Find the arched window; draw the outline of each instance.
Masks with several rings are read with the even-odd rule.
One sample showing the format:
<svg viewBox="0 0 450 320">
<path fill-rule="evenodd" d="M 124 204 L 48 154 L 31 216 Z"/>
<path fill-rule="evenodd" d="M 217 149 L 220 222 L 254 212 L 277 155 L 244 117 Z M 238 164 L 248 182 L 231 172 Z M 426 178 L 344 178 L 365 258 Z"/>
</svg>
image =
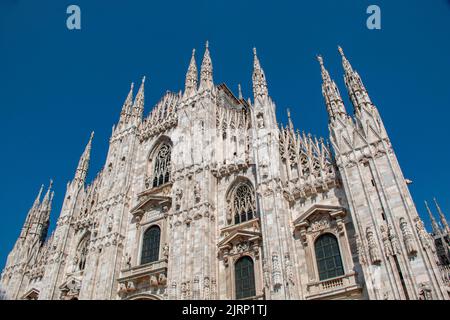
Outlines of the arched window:
<svg viewBox="0 0 450 320">
<path fill-rule="evenodd" d="M 160 146 L 158 151 L 154 160 L 153 173 L 153 187 L 157 187 L 166 183 L 170 181 L 171 158 L 171 146 L 165 143 Z"/>
<path fill-rule="evenodd" d="M 145 231 L 143 238 L 142 250 L 141 259 L 141 264 L 150 263 L 150 262 L 159 261 L 160 234 L 160 228 L 157 226 L 152 226 Z"/>
<path fill-rule="evenodd" d="M 235 279 L 236 299 L 240 299 L 255 296 L 256 294 L 255 285 L 254 268 L 254 264 L 252 259 L 248 256 L 244 256 L 238 260 L 235 264 Z"/>
<path fill-rule="evenodd" d="M 344 273 L 338 242 L 334 235 L 328 233 L 321 236 L 316 240 L 315 245 L 315 252 L 319 275 L 319 280 L 324 280 L 335 277 L 343 275 Z"/>
<path fill-rule="evenodd" d="M 81 271 L 85 269 L 87 254 L 88 256 L 88 248 L 90 237 L 90 233 L 88 232 L 89 233 L 85 234 L 78 244 L 76 256 L 75 260 L 76 266 L 75 270 Z"/>
<path fill-rule="evenodd" d="M 235 188 L 233 196 L 233 203 L 234 219 L 235 225 L 252 219 L 255 217 L 255 203 L 254 192 L 252 188 L 249 184 L 245 183 L 241 183 Z"/>
</svg>

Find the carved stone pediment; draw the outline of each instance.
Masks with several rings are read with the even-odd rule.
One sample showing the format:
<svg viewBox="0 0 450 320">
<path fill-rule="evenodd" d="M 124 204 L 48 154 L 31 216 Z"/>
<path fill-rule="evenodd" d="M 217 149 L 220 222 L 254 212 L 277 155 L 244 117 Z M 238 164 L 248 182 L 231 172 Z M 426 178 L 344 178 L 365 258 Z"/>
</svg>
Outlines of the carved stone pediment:
<svg viewBox="0 0 450 320">
<path fill-rule="evenodd" d="M 81 279 L 71 276 L 62 284 L 59 288 L 61 292 L 61 299 L 64 300 L 70 300 L 75 298 L 78 299 L 79 294 L 81 287 Z"/>
<path fill-rule="evenodd" d="M 259 231 L 239 230 L 234 230 L 227 234 L 223 240 L 219 242 L 218 246 L 219 252 L 219 257 L 223 262 L 226 268 L 229 264 L 229 258 L 236 259 L 244 255 L 249 255 L 255 258 L 255 259 L 259 259 L 261 243 L 262 241 L 261 233 Z"/>
<path fill-rule="evenodd" d="M 142 197 L 139 204 L 137 205 L 132 209 L 131 210 L 131 214 L 139 221 L 142 217 L 145 212 L 153 208 L 158 207 L 165 207 L 169 208 L 171 205 L 171 198 L 167 196 L 148 195 L 143 197 Z"/>
<path fill-rule="evenodd" d="M 295 229 L 310 226 L 314 228 L 319 228 L 322 223 L 322 227 L 327 222 L 323 218 L 327 216 L 333 220 L 344 217 L 347 214 L 344 208 L 337 206 L 333 206 L 314 204 L 307 210 L 294 220 L 293 224 Z"/>
<path fill-rule="evenodd" d="M 32 288 L 23 295 L 21 299 L 24 300 L 37 300 L 39 295 L 40 291 L 34 288 Z"/>
<path fill-rule="evenodd" d="M 250 250 L 254 245 L 259 245 L 261 238 L 261 233 L 259 232 L 244 230 L 234 230 L 226 236 L 223 240 L 219 242 L 218 246 L 220 252 L 229 252 L 234 249 L 237 253 Z"/>
</svg>

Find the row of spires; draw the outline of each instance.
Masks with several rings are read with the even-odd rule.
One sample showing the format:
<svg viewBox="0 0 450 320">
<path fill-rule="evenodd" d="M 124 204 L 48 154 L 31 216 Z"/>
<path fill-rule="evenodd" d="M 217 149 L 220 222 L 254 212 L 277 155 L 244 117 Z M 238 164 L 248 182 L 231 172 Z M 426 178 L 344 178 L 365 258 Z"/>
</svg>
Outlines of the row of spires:
<svg viewBox="0 0 450 320">
<path fill-rule="evenodd" d="M 445 216 L 440 207 L 435 197 L 433 200 L 437 209 L 441 224 L 441 226 L 438 224 L 433 214 L 428 205 L 427 201 L 425 201 L 425 206 L 429 215 L 429 216 L 431 223 L 432 229 L 432 233 L 436 236 L 450 235 L 450 229 L 447 221 Z"/>
<path fill-rule="evenodd" d="M 209 50 L 209 42 L 207 41 L 205 45 L 205 50 L 200 71 L 200 83 L 198 86 L 198 71 L 196 63 L 195 54 L 196 50 L 192 49 L 192 54 L 186 75 L 184 92 L 183 97 L 189 97 L 195 95 L 196 91 L 201 91 L 205 89 L 211 89 L 213 86 L 213 69 L 212 62 Z M 254 98 L 268 95 L 267 85 L 263 69 L 261 68 L 259 60 L 257 56 L 256 48 L 253 48 L 254 59 L 253 84 Z M 242 92 L 240 84 L 238 87 L 239 94 L 238 92 L 239 99 L 242 99 Z"/>
<path fill-rule="evenodd" d="M 198 72 L 195 57 L 195 49 L 192 50 L 192 54 L 186 76 L 183 97 L 189 97 L 200 91 L 213 87 L 213 69 L 208 40 L 205 45 L 205 49 L 200 71 L 200 83 L 198 86 Z M 322 90 L 330 117 L 334 117 L 346 114 L 345 108 L 337 86 L 330 76 L 324 65 L 323 58 L 319 55 L 317 58 L 320 64 L 323 83 Z M 138 92 L 133 101 L 133 95 L 134 83 L 131 83 L 130 90 L 122 107 L 118 127 L 122 124 L 128 123 L 130 119 L 137 119 L 141 120 L 144 107 L 144 88 L 146 77 L 144 76 Z M 263 99 L 268 97 L 268 87 L 264 71 L 260 63 L 257 53 L 256 48 L 253 48 L 253 72 L 252 76 L 254 100 Z M 345 73 L 344 78 L 349 90 L 350 97 L 353 99 L 357 90 L 370 102 L 368 95 L 357 72 L 353 70 L 340 45 L 338 49 L 342 57 L 342 62 Z M 87 145 L 80 159 L 77 167 L 74 181 L 79 185 L 84 184 L 86 179 L 89 166 L 91 146 L 94 132 L 92 132 Z M 293 131 L 293 126 L 289 109 L 288 114 L 289 128 Z M 242 92 L 239 84 L 239 99 L 242 99 Z"/>
<path fill-rule="evenodd" d="M 185 88 L 183 97 L 188 97 L 195 94 L 197 90 L 202 90 L 213 87 L 213 69 L 209 49 L 209 44 L 207 40 L 200 72 L 200 84 L 197 89 L 197 68 L 195 58 L 195 49 L 192 50 L 192 55 L 186 75 Z M 333 118 L 340 115 L 346 115 L 345 107 L 336 84 L 331 78 L 324 64 L 322 56 L 318 55 L 317 58 L 321 67 L 322 85 L 322 90 L 330 117 Z M 357 108 L 356 94 L 359 93 L 358 97 L 370 103 L 370 99 L 358 73 L 354 70 L 345 55 L 342 48 L 338 45 L 338 50 L 342 58 L 342 64 L 345 72 L 344 79 L 354 106 Z M 130 90 L 123 105 L 118 126 L 122 123 L 127 122 L 130 118 L 141 119 L 144 107 L 144 91 L 145 77 L 144 75 L 140 88 L 133 102 L 133 93 L 134 83 L 131 83 Z M 257 55 L 256 48 L 253 48 L 254 65 L 252 77 L 254 100 L 268 98 L 268 90 L 266 78 Z M 84 185 L 88 171 L 93 137 L 95 132 L 92 132 L 84 151 L 81 156 L 76 171 L 74 181 L 77 186 Z M 50 181 L 50 186 L 41 204 L 40 200 L 43 190 L 43 184 L 34 203 L 27 217 L 25 225 L 30 225 L 34 213 L 43 209 L 49 214 L 54 193 L 51 189 L 52 187 L 52 181 Z M 450 234 L 450 229 L 443 213 L 435 199 L 434 199 L 444 230 L 448 234 Z M 426 207 L 432 223 L 433 233 L 440 234 L 441 230 L 428 206 L 427 202 L 425 202 Z M 293 133 L 293 125 L 288 108 L 288 124 L 289 128 Z M 242 99 L 242 92 L 239 84 L 239 99 Z"/>
</svg>

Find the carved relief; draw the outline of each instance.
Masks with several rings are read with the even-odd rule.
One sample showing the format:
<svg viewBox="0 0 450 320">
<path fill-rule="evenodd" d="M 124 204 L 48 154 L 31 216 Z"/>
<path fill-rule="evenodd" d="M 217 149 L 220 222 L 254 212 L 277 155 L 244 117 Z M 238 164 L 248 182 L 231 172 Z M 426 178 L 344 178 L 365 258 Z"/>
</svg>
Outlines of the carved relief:
<svg viewBox="0 0 450 320">
<path fill-rule="evenodd" d="M 369 254 L 371 261 L 372 264 L 378 264 L 382 261 L 380 256 L 378 247 L 375 241 L 373 232 L 371 227 L 367 227 L 366 230 L 366 237 L 368 242 L 369 250 Z"/>
<path fill-rule="evenodd" d="M 398 255 L 396 254 L 400 254 L 401 250 L 400 249 L 400 244 L 397 236 L 391 225 L 388 225 L 388 232 L 389 238 L 391 242 L 392 246 L 393 254 Z"/>
<path fill-rule="evenodd" d="M 358 256 L 358 259 L 361 264 L 364 265 L 367 263 L 365 256 L 366 255 L 364 246 L 363 245 L 359 235 L 357 233 L 355 236 L 356 248 Z"/>
<path fill-rule="evenodd" d="M 196 182 L 194 186 L 194 199 L 196 203 L 200 202 L 201 198 L 201 190 L 199 182 Z"/>
<path fill-rule="evenodd" d="M 203 285 L 204 299 L 206 300 L 210 300 L 211 297 L 210 296 L 211 289 L 210 286 L 210 278 L 207 276 L 204 277 Z"/>
<path fill-rule="evenodd" d="M 403 239 L 408 255 L 414 256 L 417 252 L 417 249 L 416 249 L 412 233 L 410 228 L 408 224 L 404 218 L 402 218 L 404 217 L 400 218 L 400 228 L 402 232 Z"/>
<path fill-rule="evenodd" d="M 279 256 L 277 252 L 274 252 L 272 255 L 272 268 L 273 266 L 272 274 L 272 278 L 274 289 L 277 289 L 282 286 L 282 280 L 281 265 L 279 260 Z"/>
<path fill-rule="evenodd" d="M 330 222 L 328 218 L 324 216 L 319 219 L 311 223 L 311 231 L 315 232 L 330 228 Z"/>
<path fill-rule="evenodd" d="M 433 300 L 432 291 L 428 283 L 423 282 L 419 284 L 419 300 Z"/>
<path fill-rule="evenodd" d="M 290 259 L 290 257 L 289 253 L 285 253 L 285 270 L 288 282 L 288 284 L 293 285 L 295 285 L 294 275 Z"/>
<path fill-rule="evenodd" d="M 415 221 L 416 223 L 416 229 L 421 243 L 423 248 L 426 249 L 430 249 L 433 253 L 435 252 L 435 248 L 431 238 L 427 231 L 425 229 L 423 222 L 420 218 L 421 217 L 416 217 Z"/>
<path fill-rule="evenodd" d="M 380 226 L 381 235 L 383 243 L 384 251 L 386 257 L 393 255 L 393 252 L 391 242 L 390 242 L 388 233 L 385 226 L 383 225 Z"/>
<path fill-rule="evenodd" d="M 267 261 L 267 259 L 263 259 L 263 268 L 264 286 L 265 288 L 270 289 L 270 285 L 271 281 L 270 276 L 270 269 L 269 265 Z"/>
</svg>

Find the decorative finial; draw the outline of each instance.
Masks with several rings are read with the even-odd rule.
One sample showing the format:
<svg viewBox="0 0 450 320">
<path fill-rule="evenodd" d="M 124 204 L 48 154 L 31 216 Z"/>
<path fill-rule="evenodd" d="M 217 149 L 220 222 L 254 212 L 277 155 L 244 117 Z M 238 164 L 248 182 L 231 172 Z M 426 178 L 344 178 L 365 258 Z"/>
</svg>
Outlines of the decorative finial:
<svg viewBox="0 0 450 320">
<path fill-rule="evenodd" d="M 142 83 L 145 83 L 146 78 L 145 74 L 142 79 Z"/>
<path fill-rule="evenodd" d="M 207 40 L 205 46 L 207 50 L 209 47 L 209 41 Z"/>
<path fill-rule="evenodd" d="M 253 53 L 255 57 L 257 54 L 257 52 L 256 47 L 253 47 Z"/>
<path fill-rule="evenodd" d="M 94 136 L 94 131 L 92 131 L 90 136 L 90 140 L 92 140 Z"/>
<path fill-rule="evenodd" d="M 323 65 L 323 59 L 321 55 L 317 55 L 317 59 L 319 62 L 322 67 Z"/>
<path fill-rule="evenodd" d="M 342 57 L 344 57 L 345 56 L 343 50 L 341 46 L 338 46 L 338 50 Z"/>
<path fill-rule="evenodd" d="M 196 50 L 194 47 L 192 50 L 192 55 L 194 58 Z"/>
<path fill-rule="evenodd" d="M 52 187 L 53 185 L 53 179 L 50 179 L 49 187 L 49 191 Z"/>
<path fill-rule="evenodd" d="M 134 86 L 134 82 L 131 82 L 130 89 L 131 90 L 133 90 Z"/>
<path fill-rule="evenodd" d="M 242 96 L 241 84 L 238 84 L 238 95 L 239 99 L 240 99 L 244 98 Z"/>
</svg>

